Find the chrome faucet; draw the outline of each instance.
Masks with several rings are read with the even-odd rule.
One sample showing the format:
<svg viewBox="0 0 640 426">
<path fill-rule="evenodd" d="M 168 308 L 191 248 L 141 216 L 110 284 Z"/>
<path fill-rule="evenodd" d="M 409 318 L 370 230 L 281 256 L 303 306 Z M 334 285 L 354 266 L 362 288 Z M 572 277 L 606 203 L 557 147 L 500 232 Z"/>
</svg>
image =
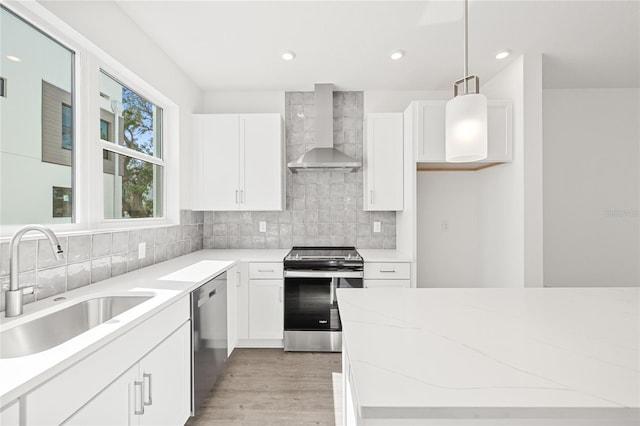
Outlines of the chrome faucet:
<svg viewBox="0 0 640 426">
<path fill-rule="evenodd" d="M 10 254 L 10 283 L 9 290 L 6 291 L 6 296 L 5 317 L 12 317 L 21 315 L 23 311 L 23 294 L 28 294 L 33 293 L 33 287 L 24 288 L 24 289 L 19 288 L 19 247 L 21 239 L 27 232 L 34 231 L 38 231 L 44 234 L 50 240 L 52 251 L 58 260 L 63 259 L 62 255 L 63 251 L 56 236 L 52 230 L 42 225 L 26 225 L 15 232 L 11 239 L 9 248 Z"/>
</svg>

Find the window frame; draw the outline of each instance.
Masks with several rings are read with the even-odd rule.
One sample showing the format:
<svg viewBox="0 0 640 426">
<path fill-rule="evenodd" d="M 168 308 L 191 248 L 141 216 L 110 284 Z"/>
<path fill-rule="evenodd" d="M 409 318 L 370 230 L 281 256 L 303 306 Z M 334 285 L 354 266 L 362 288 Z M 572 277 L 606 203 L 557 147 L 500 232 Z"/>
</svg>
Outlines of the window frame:
<svg viewBox="0 0 640 426">
<path fill-rule="evenodd" d="M 111 126 L 113 141 L 105 140 L 101 138 L 101 126 L 102 118 L 99 119 L 99 131 L 97 143 L 100 147 L 100 155 L 104 159 L 103 150 L 136 159 L 162 167 L 162 193 L 161 198 L 163 215 L 150 218 L 103 218 L 104 223 L 118 223 L 124 220 L 155 220 L 164 218 L 166 203 L 166 193 L 165 189 L 166 171 L 167 163 L 165 159 L 164 135 L 165 121 L 164 107 L 137 90 L 113 76 L 108 71 L 101 68 L 99 72 L 121 85 L 132 91 L 138 95 L 142 96 L 156 107 L 163 109 L 159 120 L 161 137 L 160 138 L 160 156 L 156 157 L 127 147 L 119 144 L 119 134 L 115 134 L 115 126 Z M 104 192 L 102 197 L 103 205 L 102 211 L 104 212 Z M 103 176 L 103 168 L 100 168 L 100 175 Z M 114 121 L 120 118 L 114 114 Z"/>
<path fill-rule="evenodd" d="M 179 127 L 180 112 L 177 104 L 127 67 L 98 47 L 43 6 L 35 2 L 13 2 L 2 5 L 76 54 L 72 70 L 74 89 L 72 94 L 73 108 L 72 120 L 74 141 L 72 160 L 73 174 L 72 182 L 73 206 L 72 223 L 43 223 L 56 232 L 64 235 L 91 231 L 114 230 L 179 224 L 180 212 Z M 152 218 L 128 218 L 104 219 L 104 211 L 102 153 L 104 144 L 109 144 L 108 150 L 156 164 L 157 158 L 100 139 L 100 103 L 99 76 L 102 71 L 164 110 L 161 119 L 163 173 L 162 204 L 163 216 Z M 24 225 L 1 225 L 0 241 L 7 239 L 18 229 Z"/>
</svg>

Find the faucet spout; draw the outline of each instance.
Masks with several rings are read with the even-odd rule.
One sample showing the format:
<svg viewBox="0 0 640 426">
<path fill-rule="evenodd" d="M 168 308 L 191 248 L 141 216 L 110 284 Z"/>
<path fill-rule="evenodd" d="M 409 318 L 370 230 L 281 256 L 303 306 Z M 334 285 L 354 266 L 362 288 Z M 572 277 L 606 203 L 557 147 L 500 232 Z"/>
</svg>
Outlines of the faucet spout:
<svg viewBox="0 0 640 426">
<path fill-rule="evenodd" d="M 10 284 L 9 289 L 6 293 L 6 300 L 5 313 L 6 317 L 18 316 L 22 314 L 22 309 L 23 305 L 22 300 L 22 291 L 19 287 L 19 248 L 22 237 L 28 232 L 33 231 L 37 231 L 45 235 L 48 239 L 51 245 L 52 251 L 57 259 L 61 261 L 62 257 L 63 251 L 55 234 L 50 228 L 40 225 L 27 225 L 17 230 L 11 238 L 9 249 L 10 255 Z"/>
</svg>

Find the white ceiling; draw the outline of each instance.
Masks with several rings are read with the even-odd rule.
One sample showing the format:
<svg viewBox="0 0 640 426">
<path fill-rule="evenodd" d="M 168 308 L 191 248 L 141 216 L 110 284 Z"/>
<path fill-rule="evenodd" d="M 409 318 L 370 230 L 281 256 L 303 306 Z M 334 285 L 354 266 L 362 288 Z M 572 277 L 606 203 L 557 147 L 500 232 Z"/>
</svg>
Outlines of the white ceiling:
<svg viewBox="0 0 640 426">
<path fill-rule="evenodd" d="M 449 90 L 453 80 L 462 77 L 462 2 L 458 0 L 422 1 L 215 1 L 119 0 L 118 5 L 204 90 L 311 90 L 315 82 L 333 82 L 338 90 Z M 544 54 L 544 85 L 549 88 L 594 87 L 640 87 L 640 1 L 531 1 L 509 0 L 493 1 L 471 0 L 469 16 L 469 71 L 486 81 L 507 65 L 512 58 L 523 53 L 539 51 Z M 504 48 L 511 48 L 515 55 L 503 61 L 495 60 L 495 53 Z M 402 61 L 391 61 L 388 54 L 398 47 L 408 52 Z M 279 57 L 282 50 L 294 50 L 298 56 L 293 62 L 285 62 Z"/>
</svg>

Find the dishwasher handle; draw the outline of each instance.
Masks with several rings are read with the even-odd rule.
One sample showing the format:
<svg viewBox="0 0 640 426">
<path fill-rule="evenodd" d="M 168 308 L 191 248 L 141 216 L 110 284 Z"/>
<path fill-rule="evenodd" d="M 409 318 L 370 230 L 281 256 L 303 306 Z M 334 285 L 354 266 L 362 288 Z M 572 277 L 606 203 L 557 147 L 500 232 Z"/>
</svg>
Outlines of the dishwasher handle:
<svg viewBox="0 0 640 426">
<path fill-rule="evenodd" d="M 209 294 L 205 296 L 199 298 L 197 304 L 198 308 L 199 308 L 213 297 L 216 295 L 217 288 L 216 290 L 215 288 L 207 293 Z"/>
</svg>

